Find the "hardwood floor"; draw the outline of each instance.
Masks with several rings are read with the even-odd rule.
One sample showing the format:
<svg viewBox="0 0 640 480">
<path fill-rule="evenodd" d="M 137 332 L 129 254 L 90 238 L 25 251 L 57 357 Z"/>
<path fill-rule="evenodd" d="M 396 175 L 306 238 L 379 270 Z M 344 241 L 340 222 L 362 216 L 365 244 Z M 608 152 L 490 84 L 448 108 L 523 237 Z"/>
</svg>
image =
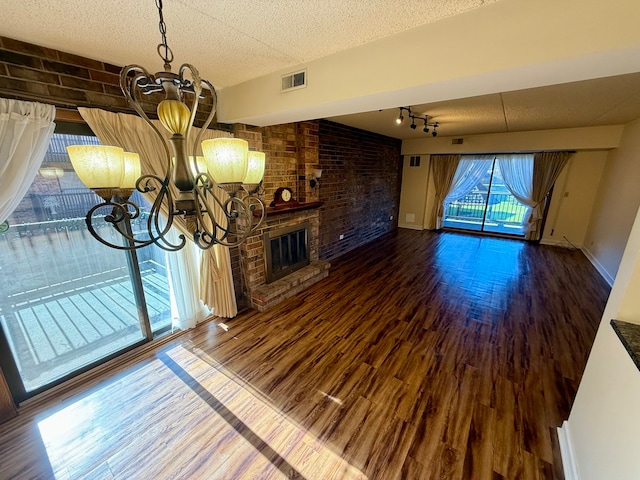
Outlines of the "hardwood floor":
<svg viewBox="0 0 640 480">
<path fill-rule="evenodd" d="M 153 478 L 210 479 L 563 479 L 555 429 L 568 415 L 610 289 L 580 252 L 511 240 L 455 234 L 401 230 L 334 261 L 329 278 L 268 312 L 247 311 L 221 325 L 219 321 L 209 322 L 106 376 L 87 388 L 37 408 L 28 408 L 17 418 L 0 426 L 0 477 L 5 479 L 40 478 L 149 479 Z"/>
</svg>

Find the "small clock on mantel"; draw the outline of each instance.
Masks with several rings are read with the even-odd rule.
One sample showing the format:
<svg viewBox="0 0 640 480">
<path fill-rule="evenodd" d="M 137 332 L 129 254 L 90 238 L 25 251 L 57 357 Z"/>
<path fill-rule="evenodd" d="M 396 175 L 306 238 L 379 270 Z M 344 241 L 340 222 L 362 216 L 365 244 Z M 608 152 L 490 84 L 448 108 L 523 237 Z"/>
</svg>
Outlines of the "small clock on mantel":
<svg viewBox="0 0 640 480">
<path fill-rule="evenodd" d="M 300 204 L 292 197 L 292 190 L 288 187 L 279 187 L 274 194 L 274 200 L 270 203 L 270 207 L 277 208 L 290 207 L 297 206 Z"/>
</svg>

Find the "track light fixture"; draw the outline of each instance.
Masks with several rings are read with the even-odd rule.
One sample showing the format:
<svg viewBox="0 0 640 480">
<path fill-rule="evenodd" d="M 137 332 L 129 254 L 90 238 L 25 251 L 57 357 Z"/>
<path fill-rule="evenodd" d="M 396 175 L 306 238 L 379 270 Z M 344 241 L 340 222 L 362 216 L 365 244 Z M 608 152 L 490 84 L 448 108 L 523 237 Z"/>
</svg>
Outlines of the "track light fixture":
<svg viewBox="0 0 640 480">
<path fill-rule="evenodd" d="M 425 114 L 424 116 L 412 114 L 411 107 L 399 107 L 399 115 L 396 119 L 396 124 L 400 124 L 404 121 L 403 111 L 406 111 L 409 118 L 413 121 L 409 127 L 414 130 L 418 127 L 415 123 L 416 119 L 424 121 L 423 132 L 426 133 L 431 132 L 433 137 L 436 137 L 438 134 L 436 129 L 438 128 L 439 124 L 438 122 L 430 123 L 429 120 L 429 116 Z M 432 131 L 429 127 L 432 127 Z"/>
<path fill-rule="evenodd" d="M 403 114 L 403 110 L 407 110 L 407 111 L 410 117 L 411 113 L 410 107 L 399 107 L 400 113 L 399 111 L 399 116 L 395 119 L 396 124 L 400 124 L 403 123 L 404 118 Z"/>
</svg>

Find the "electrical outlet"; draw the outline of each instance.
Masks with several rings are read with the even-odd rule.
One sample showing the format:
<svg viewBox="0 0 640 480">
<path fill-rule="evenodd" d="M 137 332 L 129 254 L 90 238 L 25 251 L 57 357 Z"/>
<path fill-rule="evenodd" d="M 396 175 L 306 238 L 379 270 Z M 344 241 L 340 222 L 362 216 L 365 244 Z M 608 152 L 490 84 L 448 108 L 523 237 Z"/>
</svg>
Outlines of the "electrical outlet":
<svg viewBox="0 0 640 480">
<path fill-rule="evenodd" d="M 344 235 L 342 234 L 340 234 L 339 239 L 342 240 L 344 239 Z"/>
</svg>

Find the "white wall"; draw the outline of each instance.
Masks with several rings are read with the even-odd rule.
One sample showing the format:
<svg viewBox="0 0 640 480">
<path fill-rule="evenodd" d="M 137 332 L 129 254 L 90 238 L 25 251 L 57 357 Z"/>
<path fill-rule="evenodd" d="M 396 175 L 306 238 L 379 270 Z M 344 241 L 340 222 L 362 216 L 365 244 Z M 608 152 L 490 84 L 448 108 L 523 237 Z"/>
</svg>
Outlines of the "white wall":
<svg viewBox="0 0 640 480">
<path fill-rule="evenodd" d="M 585 239 L 585 253 L 603 269 L 610 278 L 615 278 L 627 239 L 640 203 L 640 119 L 625 125 L 619 148 L 610 152 L 597 195 L 590 224 Z"/>
<path fill-rule="evenodd" d="M 610 296 L 568 420 L 563 426 L 560 437 L 565 439 L 566 445 L 563 464 L 575 466 L 575 478 L 582 480 L 597 480 L 610 479 L 614 480 L 640 479 L 640 373 L 609 324 L 612 318 L 640 325 L 640 229 L 640 210 L 638 210 Z"/>
<path fill-rule="evenodd" d="M 557 179 L 554 189 L 541 242 L 545 244 L 568 246 L 572 244 L 578 247 L 582 247 L 589 224 L 594 203 L 607 158 L 608 152 L 601 150 L 599 151 L 581 151 L 574 154 Z"/>
<path fill-rule="evenodd" d="M 410 156 L 404 156 L 403 167 L 398 223 L 399 227 L 422 230 L 425 217 L 425 210 L 427 194 L 427 185 L 429 181 L 430 171 L 430 155 L 420 155 L 420 166 L 410 166 Z"/>
</svg>

